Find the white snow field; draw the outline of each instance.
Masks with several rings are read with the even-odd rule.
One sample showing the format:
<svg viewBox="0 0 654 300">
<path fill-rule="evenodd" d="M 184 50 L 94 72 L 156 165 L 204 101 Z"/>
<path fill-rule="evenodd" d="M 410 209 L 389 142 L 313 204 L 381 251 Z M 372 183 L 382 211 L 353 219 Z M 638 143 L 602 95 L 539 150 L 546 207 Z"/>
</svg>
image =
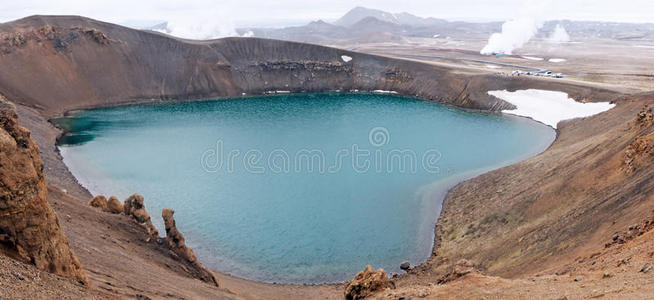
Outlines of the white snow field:
<svg viewBox="0 0 654 300">
<path fill-rule="evenodd" d="M 397 94 L 399 93 L 395 91 L 381 90 L 374 90 L 371 92 L 375 93 L 384 94 Z"/>
<path fill-rule="evenodd" d="M 552 127 L 556 129 L 559 122 L 565 120 L 591 116 L 608 110 L 616 106 L 607 102 L 595 103 L 580 103 L 569 97 L 567 93 L 554 91 L 530 89 L 528 90 L 519 90 L 514 92 L 510 92 L 505 90 L 489 91 L 488 94 L 496 97 L 515 105 L 518 109 L 510 110 L 503 110 L 504 113 L 528 117 Z"/>
<path fill-rule="evenodd" d="M 535 61 L 540 61 L 544 60 L 544 58 L 531 56 L 521 56 L 522 58 Z"/>
</svg>

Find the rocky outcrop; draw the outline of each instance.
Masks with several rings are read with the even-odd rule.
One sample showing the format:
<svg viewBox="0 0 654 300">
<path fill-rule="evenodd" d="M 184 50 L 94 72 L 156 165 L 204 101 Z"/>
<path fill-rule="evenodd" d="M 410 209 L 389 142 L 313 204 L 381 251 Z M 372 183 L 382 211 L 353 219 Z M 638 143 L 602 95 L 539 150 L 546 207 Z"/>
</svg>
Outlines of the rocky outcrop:
<svg viewBox="0 0 654 300">
<path fill-rule="evenodd" d="M 197 277 L 206 282 L 211 283 L 217 286 L 219 285 L 215 275 L 208 269 L 199 263 L 192 249 L 185 244 L 185 239 L 183 235 L 176 227 L 174 216 L 174 211 L 165 207 L 162 211 L 162 217 L 164 221 L 166 233 L 166 237 L 165 239 L 174 254 L 185 260 L 192 265 L 196 273 L 196 278 Z"/>
<path fill-rule="evenodd" d="M 91 206 L 102 208 L 102 211 L 117 214 L 123 213 L 132 218 L 143 228 L 148 236 L 146 243 L 155 240 L 160 244 L 165 244 L 170 250 L 171 256 L 191 268 L 183 267 L 184 271 L 193 277 L 212 284 L 219 287 L 218 281 L 212 271 L 202 265 L 198 260 L 193 250 L 186 245 L 184 235 L 177 229 L 173 209 L 164 208 L 162 211 L 162 217 L 164 221 L 166 233 L 166 238 L 160 239 L 158 230 L 153 225 L 150 217 L 145 208 L 143 195 L 134 194 L 125 200 L 123 205 L 114 195 L 107 200 L 105 196 L 100 195 L 95 197 L 87 203 Z"/>
<path fill-rule="evenodd" d="M 106 197 L 102 195 L 98 195 L 91 199 L 88 203 L 88 205 L 94 207 L 102 209 L 103 211 L 106 210 L 107 206 L 107 201 Z"/>
<path fill-rule="evenodd" d="M 107 201 L 107 203 L 105 211 L 115 214 L 119 214 L 125 211 L 122 203 L 114 196 L 111 196 Z"/>
<path fill-rule="evenodd" d="M 640 236 L 646 233 L 654 228 L 654 210 L 653 210 L 650 217 L 639 224 L 638 223 L 630 226 L 626 231 L 618 232 L 615 233 L 610 241 L 605 244 L 605 248 L 608 248 L 618 244 L 623 244 Z"/>
<path fill-rule="evenodd" d="M 637 117 L 637 123 L 642 127 L 651 126 L 654 121 L 654 115 L 653 108 L 646 105 L 639 113 Z"/>
<path fill-rule="evenodd" d="M 477 272 L 472 262 L 468 260 L 463 259 L 458 261 L 455 265 L 453 265 L 449 271 L 438 280 L 438 284 L 443 284 L 457 279 L 474 272 Z"/>
<path fill-rule="evenodd" d="M 100 208 L 105 212 L 109 212 L 115 214 L 119 214 L 124 212 L 124 206 L 116 196 L 112 196 L 108 199 L 102 195 L 96 196 L 88 202 L 88 205 L 93 207 Z"/>
<path fill-rule="evenodd" d="M 152 223 L 150 217 L 145 208 L 143 196 L 138 194 L 133 194 L 124 201 L 123 210 L 125 215 L 133 217 L 137 222 L 139 224 L 146 229 L 147 233 L 152 236 L 158 237 L 159 233 Z"/>
<path fill-rule="evenodd" d="M 396 288 L 394 284 L 388 277 L 382 268 L 376 271 L 369 265 L 362 271 L 355 275 L 354 279 L 347 284 L 345 290 L 345 298 L 349 300 L 363 299 L 374 294 L 375 293 L 387 289 L 391 289 Z"/>
<path fill-rule="evenodd" d="M 640 163 L 639 161 L 643 159 L 649 159 L 651 160 L 654 155 L 654 135 L 646 135 L 637 137 L 633 143 L 629 145 L 625 151 L 624 168 L 627 174 L 631 174 L 639 167 Z"/>
<path fill-rule="evenodd" d="M 0 96 L 0 251 L 11 257 L 34 265 L 38 268 L 53 273 L 74 278 L 87 285 L 88 281 L 77 258 L 71 251 L 67 240 L 60 227 L 58 218 L 54 211 L 47 201 L 47 192 L 42 163 L 38 148 L 31 139 L 29 130 L 18 126 L 15 107 Z"/>
<path fill-rule="evenodd" d="M 31 30 L 19 31 L 0 35 L 0 53 L 8 54 L 19 48 L 23 48 L 29 41 L 40 42 L 46 40 L 55 40 L 55 31 L 53 27 L 49 25 L 47 25 Z"/>
<path fill-rule="evenodd" d="M 82 32 L 88 36 L 97 43 L 104 45 L 105 45 L 109 44 L 110 40 L 106 34 L 96 29 L 80 29 Z"/>
<path fill-rule="evenodd" d="M 631 144 L 625 149 L 623 165 L 623 169 L 627 175 L 630 175 L 643 165 L 649 163 L 654 157 L 654 133 L 650 130 L 654 119 L 654 114 L 651 107 L 645 106 L 638 114 L 635 120 L 636 126 L 636 130 L 639 130 L 639 134 Z"/>
<path fill-rule="evenodd" d="M 48 24 L 34 29 L 20 30 L 12 33 L 0 34 L 0 54 L 9 54 L 19 49 L 25 48 L 30 43 L 49 43 L 57 50 L 66 50 L 71 44 L 76 43 L 79 39 L 86 38 L 102 45 L 108 45 L 111 41 L 106 34 L 94 28 L 73 27 L 64 29 L 60 28 L 56 28 Z"/>
</svg>

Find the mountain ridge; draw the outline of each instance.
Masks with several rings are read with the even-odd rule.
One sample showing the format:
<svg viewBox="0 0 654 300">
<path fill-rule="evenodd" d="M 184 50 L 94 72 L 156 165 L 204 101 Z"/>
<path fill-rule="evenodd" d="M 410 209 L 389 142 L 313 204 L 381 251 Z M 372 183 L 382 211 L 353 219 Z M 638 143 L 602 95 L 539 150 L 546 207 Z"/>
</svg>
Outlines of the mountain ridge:
<svg viewBox="0 0 654 300">
<path fill-rule="evenodd" d="M 445 20 L 433 18 L 422 18 L 406 12 L 396 13 L 392 13 L 381 10 L 368 8 L 360 6 L 357 6 L 349 11 L 344 15 L 333 23 L 333 24 L 346 27 L 351 27 L 365 18 L 372 17 L 382 21 L 399 25 L 405 25 L 414 27 L 425 26 L 432 26 L 448 22 Z"/>
</svg>

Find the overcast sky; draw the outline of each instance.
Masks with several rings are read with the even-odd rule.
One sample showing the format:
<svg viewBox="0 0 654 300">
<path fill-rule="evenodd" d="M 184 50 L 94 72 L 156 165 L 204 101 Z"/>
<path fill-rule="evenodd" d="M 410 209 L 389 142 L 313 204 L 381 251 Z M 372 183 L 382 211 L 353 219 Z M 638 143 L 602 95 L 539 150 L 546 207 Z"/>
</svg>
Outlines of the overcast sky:
<svg viewBox="0 0 654 300">
<path fill-rule="evenodd" d="M 406 12 L 425 17 L 435 17 L 453 20 L 504 20 L 516 17 L 524 7 L 525 0 L 376 0 L 326 0 L 223 0 L 219 1 L 201 0 L 174 1 L 170 0 L 36 0 L 0 0 L 0 23 L 34 14 L 67 14 L 82 15 L 106 21 L 123 24 L 128 21 L 165 20 L 183 20 L 187 22 L 205 22 L 209 20 L 226 24 L 225 26 L 261 26 L 302 24 L 315 19 L 333 20 L 341 16 L 354 6 L 361 6 L 380 9 L 392 12 Z M 545 19 L 605 20 L 610 21 L 654 22 L 654 0 L 538 0 L 552 3 Z"/>
</svg>

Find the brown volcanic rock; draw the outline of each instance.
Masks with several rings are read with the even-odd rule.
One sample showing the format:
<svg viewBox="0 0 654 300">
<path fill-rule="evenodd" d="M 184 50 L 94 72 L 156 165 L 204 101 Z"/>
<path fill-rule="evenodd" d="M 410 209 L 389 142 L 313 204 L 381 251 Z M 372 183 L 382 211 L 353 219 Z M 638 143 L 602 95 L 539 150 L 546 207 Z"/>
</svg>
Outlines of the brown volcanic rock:
<svg viewBox="0 0 654 300">
<path fill-rule="evenodd" d="M 218 286 L 218 282 L 213 273 L 208 269 L 199 263 L 192 249 L 186 246 L 183 234 L 177 230 L 174 215 L 174 210 L 165 207 L 162 211 L 162 217 L 164 221 L 166 233 L 166 240 L 169 246 L 174 252 L 178 256 L 187 261 L 192 265 L 197 273 L 196 276 L 206 282 L 212 283 Z"/>
<path fill-rule="evenodd" d="M 627 174 L 631 174 L 643 164 L 643 160 L 651 161 L 654 154 L 654 134 L 648 134 L 637 137 L 626 149 L 624 156 L 624 164 L 623 168 Z"/>
<path fill-rule="evenodd" d="M 652 161 L 654 154 L 654 132 L 652 132 L 651 128 L 653 124 L 654 116 L 652 108 L 646 105 L 638 114 L 635 120 L 636 127 L 634 128 L 639 134 L 625 150 L 624 155 L 623 167 L 622 168 L 627 175 L 631 175 L 635 171 L 643 165 L 645 165 Z"/>
<path fill-rule="evenodd" d="M 354 300 L 358 299 L 362 299 L 372 295 L 377 292 L 390 288 L 395 288 L 394 284 L 388 277 L 382 268 L 375 271 L 369 264 L 363 271 L 356 274 L 353 280 L 346 285 L 345 294 L 345 298 Z"/>
<path fill-rule="evenodd" d="M 124 210 L 123 204 L 114 196 L 112 196 L 107 200 L 106 204 L 106 208 L 103 210 L 111 213 L 116 214 L 122 213 Z"/>
<path fill-rule="evenodd" d="M 166 239 L 173 250 L 177 253 L 183 258 L 191 262 L 198 261 L 194 253 L 191 249 L 186 246 L 184 236 L 178 231 L 176 227 L 176 223 L 174 217 L 174 210 L 165 207 L 162 211 L 162 217 L 164 221 L 166 233 Z"/>
<path fill-rule="evenodd" d="M 24 28 L 15 32 L 0 35 L 0 53 L 5 54 L 9 54 L 18 49 L 22 49 L 32 43 L 48 43 L 52 45 L 55 50 L 62 51 L 66 50 L 70 44 L 81 38 L 87 38 L 101 45 L 108 45 L 111 41 L 106 34 L 94 28 L 84 28 L 77 26 L 73 26 L 66 30 L 59 30 L 48 24 L 38 27 Z"/>
<path fill-rule="evenodd" d="M 451 269 L 450 271 L 438 280 L 438 284 L 443 284 L 457 279 L 471 273 L 475 273 L 478 271 L 474 267 L 474 263 L 468 260 L 462 259 L 457 262 Z"/>
<path fill-rule="evenodd" d="M 153 225 L 150 217 L 145 208 L 143 196 L 138 194 L 133 194 L 124 201 L 123 210 L 125 215 L 133 217 L 137 222 L 147 230 L 148 234 L 157 237 L 158 235 L 158 231 Z"/>
<path fill-rule="evenodd" d="M 644 127 L 644 126 L 648 126 L 652 125 L 652 122 L 654 122 L 654 115 L 653 108 L 646 105 L 639 113 L 637 117 L 637 123 Z"/>
<path fill-rule="evenodd" d="M 107 35 L 102 32 L 98 30 L 93 28 L 94 29 L 87 29 L 83 30 L 84 33 L 89 36 L 96 42 L 100 44 L 106 45 L 110 43 L 110 39 L 107 36 Z"/>
<path fill-rule="evenodd" d="M 651 217 L 644 221 L 640 224 L 635 224 L 628 227 L 628 230 L 620 232 L 616 232 L 613 236 L 611 240 L 605 244 L 605 248 L 611 247 L 617 244 L 623 244 L 654 229 L 654 209 L 651 213 Z"/>
<path fill-rule="evenodd" d="M 106 197 L 102 195 L 97 195 L 99 196 L 96 196 L 88 202 L 88 205 L 93 207 L 100 208 L 104 211 L 107 207 L 107 201 Z"/>
<path fill-rule="evenodd" d="M 9 256 L 27 263 L 34 264 L 37 268 L 61 275 L 75 278 L 86 285 L 88 281 L 77 258 L 69 248 L 68 242 L 60 227 L 57 215 L 46 200 L 47 192 L 42 163 L 38 148 L 30 137 L 30 131 L 17 125 L 17 115 L 14 106 L 0 97 L 0 251 Z"/>
</svg>

